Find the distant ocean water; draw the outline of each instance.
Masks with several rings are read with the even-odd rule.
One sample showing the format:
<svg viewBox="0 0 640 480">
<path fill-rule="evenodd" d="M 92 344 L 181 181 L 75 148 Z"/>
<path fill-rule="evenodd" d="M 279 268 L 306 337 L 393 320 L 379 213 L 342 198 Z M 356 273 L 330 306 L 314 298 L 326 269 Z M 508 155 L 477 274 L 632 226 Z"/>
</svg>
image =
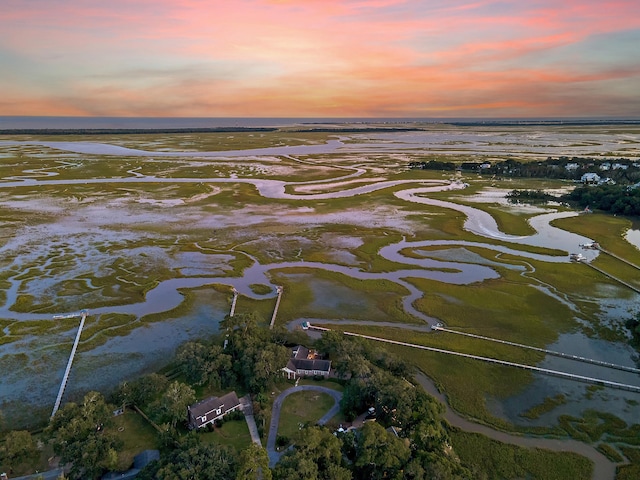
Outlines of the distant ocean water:
<svg viewBox="0 0 640 480">
<path fill-rule="evenodd" d="M 519 125 L 536 124 L 601 124 L 640 123 L 640 119 L 604 118 L 579 119 L 541 118 L 521 118 L 517 119 L 499 118 L 308 118 L 205 118 L 169 117 L 74 117 L 52 116 L 0 116 L 0 130 L 43 129 L 189 129 L 241 128 L 279 127 L 323 125 L 373 125 L 397 125 L 435 123 L 464 124 L 468 125 L 507 124 Z"/>
<path fill-rule="evenodd" d="M 239 118 L 227 117 L 223 118 L 179 117 L 58 117 L 0 116 L 0 129 L 164 129 L 217 128 L 240 127 L 248 128 L 271 127 L 284 127 L 300 125 L 355 124 L 388 123 L 397 124 L 433 122 L 439 122 L 443 120 L 399 118 Z"/>
</svg>

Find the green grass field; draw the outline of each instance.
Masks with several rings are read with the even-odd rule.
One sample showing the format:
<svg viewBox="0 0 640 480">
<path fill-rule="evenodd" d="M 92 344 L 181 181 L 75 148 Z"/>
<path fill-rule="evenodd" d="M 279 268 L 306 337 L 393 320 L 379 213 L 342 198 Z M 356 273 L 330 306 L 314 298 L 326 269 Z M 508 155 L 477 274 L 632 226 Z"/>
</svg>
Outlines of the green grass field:
<svg viewBox="0 0 640 480">
<path fill-rule="evenodd" d="M 251 438 L 247 424 L 244 419 L 225 421 L 221 427 L 216 427 L 214 432 L 205 432 L 199 433 L 200 438 L 205 442 L 221 445 L 231 446 L 239 452 L 251 444 Z"/>
<path fill-rule="evenodd" d="M 280 421 L 278 429 L 278 436 L 282 436 L 293 439 L 302 426 L 308 423 L 315 424 L 334 404 L 333 398 L 328 394 L 312 391 L 302 391 L 291 394 L 285 399 L 281 410 Z"/>
<path fill-rule="evenodd" d="M 149 449 L 158 449 L 160 445 L 157 431 L 140 415 L 132 411 L 128 410 L 124 414 L 113 418 L 114 424 L 111 428 L 113 431 L 123 443 L 123 447 L 118 457 L 118 470 L 123 471 L 132 467 L 134 457 L 143 451 Z"/>
</svg>

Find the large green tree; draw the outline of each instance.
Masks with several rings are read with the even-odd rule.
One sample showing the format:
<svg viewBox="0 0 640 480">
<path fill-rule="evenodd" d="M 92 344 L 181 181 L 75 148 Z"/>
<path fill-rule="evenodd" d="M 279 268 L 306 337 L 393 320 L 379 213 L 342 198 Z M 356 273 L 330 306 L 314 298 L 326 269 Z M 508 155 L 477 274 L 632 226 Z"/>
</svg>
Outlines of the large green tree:
<svg viewBox="0 0 640 480">
<path fill-rule="evenodd" d="M 202 385 L 209 384 L 219 388 L 228 386 L 234 379 L 232 367 L 232 357 L 223 352 L 223 348 L 219 345 L 210 345 L 199 342 L 187 342 L 178 349 L 177 360 L 181 367 L 188 381 L 197 385 Z"/>
<path fill-rule="evenodd" d="M 343 457 L 341 449 L 342 443 L 331 431 L 323 427 L 314 426 L 303 429 L 298 436 L 294 449 L 283 456 L 274 469 L 274 477 L 278 480 L 286 480 L 300 478 L 315 480 L 348 480 L 352 479 L 350 470 L 343 465 Z"/>
<path fill-rule="evenodd" d="M 242 451 L 240 455 L 237 474 L 235 480 L 272 480 L 272 473 L 269 467 L 269 458 L 265 449 L 259 445 L 251 442 L 251 445 Z"/>
<path fill-rule="evenodd" d="M 175 428 L 178 422 L 182 421 L 186 422 L 187 418 L 187 407 L 195 402 L 195 393 L 193 389 L 187 385 L 177 381 L 175 381 L 170 384 L 160 400 L 160 410 L 165 419 L 171 424 L 171 427 Z"/>
<path fill-rule="evenodd" d="M 4 452 L 3 456 L 7 464 L 13 465 L 25 460 L 29 459 L 37 454 L 37 449 L 34 443 L 30 432 L 26 431 L 10 431 L 5 438 L 4 447 Z"/>
<path fill-rule="evenodd" d="M 133 404 L 143 409 L 159 397 L 159 395 L 165 391 L 169 383 L 166 377 L 155 373 L 151 373 L 138 378 L 134 380 L 128 380 L 120 383 L 113 395 L 113 400 L 117 405 L 128 404 Z"/>
<path fill-rule="evenodd" d="M 265 391 L 281 374 L 281 369 L 285 366 L 290 354 L 289 349 L 273 341 L 274 334 L 270 330 L 260 326 L 256 314 L 238 314 L 227 318 L 220 324 L 226 331 L 227 346 L 224 353 L 230 355 L 234 370 L 239 381 L 252 393 L 259 393 Z M 279 338 L 280 333 L 274 335 Z"/>
<path fill-rule="evenodd" d="M 355 465 L 357 478 L 364 479 L 372 479 L 401 478 L 400 473 L 410 458 L 411 453 L 407 443 L 392 433 L 387 431 L 379 424 L 375 422 L 368 422 L 363 425 L 357 436 Z"/>
<path fill-rule="evenodd" d="M 144 469 L 137 477 L 141 480 L 235 480 L 238 466 L 236 456 L 230 448 L 201 442 L 196 434 L 189 434 L 179 442 L 177 446 L 169 452 L 161 457 L 160 461 L 153 462 Z"/>
<path fill-rule="evenodd" d="M 75 479 L 91 479 L 98 478 L 107 470 L 115 468 L 117 461 L 117 453 L 122 443 L 108 430 L 112 417 L 112 413 L 115 407 L 106 403 L 101 394 L 97 392 L 90 392 L 85 395 L 82 404 L 70 403 L 66 405 L 56 413 L 46 430 L 47 434 L 51 437 L 54 451 L 60 458 L 62 463 L 71 466 L 69 477 Z"/>
</svg>

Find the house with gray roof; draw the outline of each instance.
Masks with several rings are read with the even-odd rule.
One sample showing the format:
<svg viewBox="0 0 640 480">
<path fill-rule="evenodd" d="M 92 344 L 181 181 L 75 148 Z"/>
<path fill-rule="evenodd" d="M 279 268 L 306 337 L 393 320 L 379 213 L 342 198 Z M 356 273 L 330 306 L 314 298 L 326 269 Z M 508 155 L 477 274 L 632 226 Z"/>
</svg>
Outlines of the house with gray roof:
<svg viewBox="0 0 640 480">
<path fill-rule="evenodd" d="M 328 377 L 331 370 L 331 361 L 323 359 L 314 351 L 300 345 L 292 348 L 292 353 L 286 365 L 282 370 L 289 380 L 307 376 L 319 376 Z"/>
<path fill-rule="evenodd" d="M 241 404 L 235 392 L 235 390 L 221 397 L 210 397 L 188 407 L 188 421 L 190 429 L 194 429 L 201 428 L 216 421 L 231 412 L 236 410 L 241 409 Z"/>
</svg>

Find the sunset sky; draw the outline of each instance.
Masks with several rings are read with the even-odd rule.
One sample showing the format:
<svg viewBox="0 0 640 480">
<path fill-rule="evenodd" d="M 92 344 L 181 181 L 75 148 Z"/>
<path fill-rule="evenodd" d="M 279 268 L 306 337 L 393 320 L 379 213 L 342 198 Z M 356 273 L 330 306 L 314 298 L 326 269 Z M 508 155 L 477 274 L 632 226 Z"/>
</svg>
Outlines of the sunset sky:
<svg viewBox="0 0 640 480">
<path fill-rule="evenodd" d="M 640 0 L 563 0 L 183 0 L 2 0 L 0 13 L 0 115 L 259 117 L 582 117 L 597 116 L 640 117 Z"/>
</svg>

